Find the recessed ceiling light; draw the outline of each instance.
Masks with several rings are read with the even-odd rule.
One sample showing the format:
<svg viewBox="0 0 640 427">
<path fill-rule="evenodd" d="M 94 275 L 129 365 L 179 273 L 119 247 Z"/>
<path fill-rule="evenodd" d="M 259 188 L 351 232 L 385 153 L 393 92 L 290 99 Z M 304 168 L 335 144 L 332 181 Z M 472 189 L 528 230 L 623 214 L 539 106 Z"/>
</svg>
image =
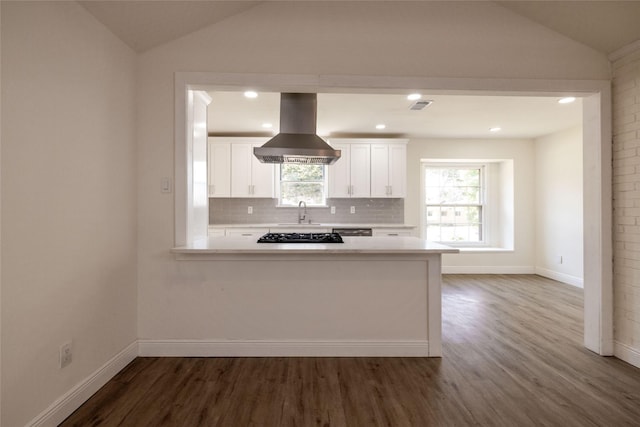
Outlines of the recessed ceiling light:
<svg viewBox="0 0 640 427">
<path fill-rule="evenodd" d="M 501 131 L 501 127 L 493 127 L 489 129 L 491 133 L 492 132 L 497 132 Z"/>
<path fill-rule="evenodd" d="M 565 97 L 558 100 L 558 103 L 563 104 L 567 104 L 572 103 L 577 100 L 576 99 L 575 97 Z"/>
<path fill-rule="evenodd" d="M 245 91 L 244 94 L 245 97 L 250 98 L 257 98 L 258 95 L 257 92 L 253 91 Z"/>
<path fill-rule="evenodd" d="M 274 126 L 270 123 L 263 123 L 261 126 L 264 128 L 271 128 Z"/>
<path fill-rule="evenodd" d="M 422 95 L 418 93 L 414 93 L 407 96 L 408 101 L 409 100 L 417 100 L 421 98 L 422 96 Z"/>
<path fill-rule="evenodd" d="M 384 124 L 378 124 L 375 126 L 377 130 L 378 128 L 379 130 L 387 128 L 386 127 L 386 125 Z"/>
</svg>

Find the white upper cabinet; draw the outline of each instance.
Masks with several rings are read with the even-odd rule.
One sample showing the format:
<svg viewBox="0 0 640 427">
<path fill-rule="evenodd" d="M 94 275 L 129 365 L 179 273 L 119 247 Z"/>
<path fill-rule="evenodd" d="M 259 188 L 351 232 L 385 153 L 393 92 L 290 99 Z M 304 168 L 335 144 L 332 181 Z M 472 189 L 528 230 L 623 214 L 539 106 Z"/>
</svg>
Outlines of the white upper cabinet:
<svg viewBox="0 0 640 427">
<path fill-rule="evenodd" d="M 406 148 L 407 140 L 357 139 L 332 139 L 331 144 L 334 148 L 342 150 L 342 157 L 333 165 L 329 166 L 329 197 L 338 198 L 356 197 L 361 198 L 375 197 L 384 198 L 402 198 L 406 196 Z"/>
<path fill-rule="evenodd" d="M 371 197 L 382 198 L 402 198 L 406 196 L 406 143 L 376 143 L 371 145 Z"/>
<path fill-rule="evenodd" d="M 208 159 L 209 177 L 209 197 L 254 197 L 271 198 L 275 197 L 274 177 L 275 169 L 273 164 L 262 164 L 253 154 L 253 148 L 261 146 L 267 140 L 261 137 L 259 141 L 254 138 L 231 138 L 211 137 L 209 141 L 209 155 Z"/>
<path fill-rule="evenodd" d="M 208 138 L 208 197 L 230 197 L 231 193 L 231 151 L 230 144 L 224 142 L 216 143 L 213 138 Z"/>
<path fill-rule="evenodd" d="M 341 157 L 335 164 L 328 166 L 328 179 L 329 185 L 328 192 L 328 196 L 332 198 L 341 198 L 358 197 L 365 198 L 370 196 L 370 144 L 349 143 L 335 142 L 331 141 L 333 148 L 341 150 Z"/>
<path fill-rule="evenodd" d="M 263 144 L 255 143 L 231 143 L 231 171 L 232 175 L 231 184 L 231 197 L 257 197 L 272 198 L 275 196 L 274 189 L 274 168 L 273 164 L 265 164 L 260 162 L 253 154 L 253 148 L 261 146 Z"/>
</svg>

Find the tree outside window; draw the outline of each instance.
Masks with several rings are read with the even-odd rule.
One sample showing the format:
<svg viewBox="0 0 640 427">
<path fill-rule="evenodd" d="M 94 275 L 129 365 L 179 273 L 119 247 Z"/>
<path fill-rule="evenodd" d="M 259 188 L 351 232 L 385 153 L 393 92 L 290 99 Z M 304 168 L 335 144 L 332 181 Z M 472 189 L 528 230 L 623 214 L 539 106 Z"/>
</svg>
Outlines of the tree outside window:
<svg viewBox="0 0 640 427">
<path fill-rule="evenodd" d="M 434 166 L 426 165 L 425 170 L 426 236 L 427 240 L 451 243 L 480 243 L 484 242 L 483 229 L 484 197 L 483 190 L 483 180 L 484 166 Z"/>
<path fill-rule="evenodd" d="M 280 165 L 280 205 L 285 206 L 297 206 L 300 201 L 304 201 L 309 206 L 326 206 L 326 167 L 323 165 L 289 164 L 285 164 Z"/>
</svg>

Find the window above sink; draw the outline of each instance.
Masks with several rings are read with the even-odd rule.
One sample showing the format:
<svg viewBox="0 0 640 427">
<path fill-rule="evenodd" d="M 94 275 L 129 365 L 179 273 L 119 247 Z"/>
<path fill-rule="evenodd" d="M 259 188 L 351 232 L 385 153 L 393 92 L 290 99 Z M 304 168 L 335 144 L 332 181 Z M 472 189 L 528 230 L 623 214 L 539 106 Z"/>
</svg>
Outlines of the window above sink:
<svg viewBox="0 0 640 427">
<path fill-rule="evenodd" d="M 308 207 L 326 207 L 327 189 L 327 166 L 323 165 L 309 164 L 285 164 L 287 163 L 276 166 L 276 190 L 278 201 L 278 206 L 285 207 L 297 207 L 300 201 L 305 202 Z"/>
</svg>

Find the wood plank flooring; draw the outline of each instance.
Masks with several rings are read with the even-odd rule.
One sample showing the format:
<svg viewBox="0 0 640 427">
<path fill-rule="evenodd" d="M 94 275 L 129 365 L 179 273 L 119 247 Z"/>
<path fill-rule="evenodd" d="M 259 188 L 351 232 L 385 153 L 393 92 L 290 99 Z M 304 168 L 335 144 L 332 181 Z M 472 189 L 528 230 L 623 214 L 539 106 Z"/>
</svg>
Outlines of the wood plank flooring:
<svg viewBox="0 0 640 427">
<path fill-rule="evenodd" d="M 64 422 L 62 426 L 470 426 L 640 426 L 640 370 L 617 359 L 597 356 L 582 347 L 582 290 L 537 276 L 523 275 L 446 275 L 443 286 L 443 337 L 444 355 L 442 359 L 418 358 L 137 358 Z"/>
</svg>

